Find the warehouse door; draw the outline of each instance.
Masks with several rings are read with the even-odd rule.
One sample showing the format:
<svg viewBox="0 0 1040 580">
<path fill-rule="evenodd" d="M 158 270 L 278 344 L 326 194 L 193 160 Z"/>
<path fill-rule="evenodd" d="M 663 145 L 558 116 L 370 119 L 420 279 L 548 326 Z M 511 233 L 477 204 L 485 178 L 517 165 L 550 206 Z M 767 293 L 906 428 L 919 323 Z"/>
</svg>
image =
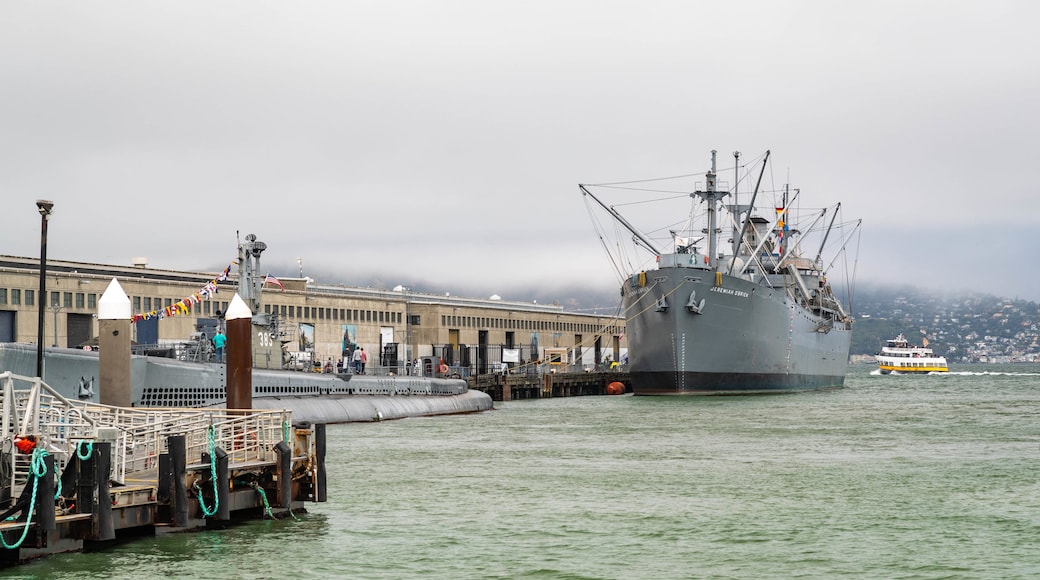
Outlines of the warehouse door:
<svg viewBox="0 0 1040 580">
<path fill-rule="evenodd" d="M 14 325 L 15 321 L 15 311 L 0 311 L 0 342 L 15 342 L 15 329 Z"/>
<path fill-rule="evenodd" d="M 67 346 L 71 348 L 76 348 L 93 338 L 93 316 L 88 314 L 81 314 L 69 313 L 67 316 L 67 321 L 68 341 Z"/>
</svg>

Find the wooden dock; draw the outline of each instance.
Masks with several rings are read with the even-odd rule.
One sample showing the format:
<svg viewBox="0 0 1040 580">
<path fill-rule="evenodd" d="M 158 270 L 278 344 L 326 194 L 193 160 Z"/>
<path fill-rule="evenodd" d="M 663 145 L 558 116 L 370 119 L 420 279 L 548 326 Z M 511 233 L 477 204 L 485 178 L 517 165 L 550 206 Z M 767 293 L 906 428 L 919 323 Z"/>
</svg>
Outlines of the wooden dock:
<svg viewBox="0 0 1040 580">
<path fill-rule="evenodd" d="M 2 435 L 11 443 L 1 447 L 0 505 L 7 509 L 0 517 L 0 567 L 7 567 L 52 554 L 100 547 L 121 537 L 164 534 L 226 526 L 234 520 L 286 517 L 305 511 L 304 503 L 326 501 L 325 462 L 325 424 L 293 424 L 288 411 L 251 411 L 216 409 L 139 409 L 69 401 L 38 379 L 24 377 L 0 372 L 0 385 L 3 389 Z"/>
<path fill-rule="evenodd" d="M 556 373 L 486 374 L 470 378 L 469 388 L 486 392 L 496 401 L 502 401 L 562 397 L 607 395 L 631 392 L 630 378 L 627 372 L 609 371 L 598 372 Z M 611 388 L 612 383 L 620 383 L 623 387 L 619 393 L 617 387 Z"/>
</svg>

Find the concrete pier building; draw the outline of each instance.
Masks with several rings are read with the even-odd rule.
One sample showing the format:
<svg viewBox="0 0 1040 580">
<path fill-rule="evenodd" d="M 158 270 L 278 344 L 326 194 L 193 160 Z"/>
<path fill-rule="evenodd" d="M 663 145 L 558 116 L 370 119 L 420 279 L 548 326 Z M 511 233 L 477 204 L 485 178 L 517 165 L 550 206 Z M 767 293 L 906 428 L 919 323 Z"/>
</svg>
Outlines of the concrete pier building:
<svg viewBox="0 0 1040 580">
<path fill-rule="evenodd" d="M 311 371 L 353 356 L 356 349 L 366 350 L 369 372 L 407 372 L 409 362 L 433 355 L 466 376 L 497 372 L 552 360 L 570 370 L 606 365 L 619 360 L 626 350 L 623 318 L 567 311 L 556 305 L 427 294 L 404 289 L 375 289 L 316 283 L 308 278 L 280 278 L 263 286 L 262 312 L 280 320 L 279 340 L 285 344 L 291 360 L 269 362 L 270 368 L 287 364 L 297 369 Z M 35 343 L 38 335 L 38 310 L 41 299 L 45 309 L 43 338 L 45 346 L 92 348 L 98 339 L 98 301 L 113 278 L 117 279 L 131 301 L 134 320 L 132 335 L 135 350 L 164 351 L 179 358 L 200 356 L 185 345 L 203 329 L 219 327 L 237 286 L 237 273 L 233 266 L 222 272 L 177 271 L 150 267 L 145 259 L 135 258 L 131 265 L 114 265 L 47 259 L 46 296 L 39 296 L 39 258 L 0 256 L 0 342 Z"/>
</svg>

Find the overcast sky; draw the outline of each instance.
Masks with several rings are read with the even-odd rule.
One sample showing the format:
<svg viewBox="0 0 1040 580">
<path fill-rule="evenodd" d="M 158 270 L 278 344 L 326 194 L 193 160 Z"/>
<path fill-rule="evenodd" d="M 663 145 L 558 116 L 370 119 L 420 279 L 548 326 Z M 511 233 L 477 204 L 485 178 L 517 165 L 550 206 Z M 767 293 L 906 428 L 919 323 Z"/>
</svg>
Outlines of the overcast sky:
<svg viewBox="0 0 1040 580">
<path fill-rule="evenodd" d="M 376 272 L 409 285 L 420 278 L 453 290 L 474 281 L 491 282 L 506 299 L 511 287 L 568 283 L 614 288 L 618 281 L 595 234 L 577 185 L 705 171 L 714 148 L 728 167 L 734 149 L 750 157 L 772 149 L 775 172 L 820 206 L 842 201 L 846 217 L 864 218 L 856 280 L 971 290 L 1040 301 L 1040 280 L 1035 253 L 1040 122 L 1040 3 L 1001 1 L 783 2 L 432 1 L 316 2 L 56 2 L 7 0 L 0 3 L 0 145 L 0 255 L 39 256 L 38 197 L 55 200 L 47 251 L 51 258 L 126 265 L 139 255 L 161 269 L 218 269 L 235 258 L 235 232 L 254 233 L 269 245 L 263 261 L 277 276 L 296 277 L 300 258 L 305 272 L 336 270 L 347 280 Z"/>
</svg>

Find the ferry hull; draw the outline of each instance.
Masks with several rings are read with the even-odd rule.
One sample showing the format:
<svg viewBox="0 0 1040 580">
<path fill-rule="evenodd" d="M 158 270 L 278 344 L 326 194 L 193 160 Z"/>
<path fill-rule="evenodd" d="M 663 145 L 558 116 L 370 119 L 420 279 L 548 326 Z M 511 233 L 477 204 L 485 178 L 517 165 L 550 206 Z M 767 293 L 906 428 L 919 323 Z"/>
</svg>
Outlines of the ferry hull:
<svg viewBox="0 0 1040 580">
<path fill-rule="evenodd" d="M 640 395 L 708 395 L 778 393 L 843 387 L 852 330 L 817 315 L 794 302 L 783 288 L 771 288 L 743 279 L 704 269 L 674 267 L 647 272 L 642 286 L 633 278 L 624 288 L 626 312 L 634 313 L 626 320 L 633 393 Z"/>
</svg>

